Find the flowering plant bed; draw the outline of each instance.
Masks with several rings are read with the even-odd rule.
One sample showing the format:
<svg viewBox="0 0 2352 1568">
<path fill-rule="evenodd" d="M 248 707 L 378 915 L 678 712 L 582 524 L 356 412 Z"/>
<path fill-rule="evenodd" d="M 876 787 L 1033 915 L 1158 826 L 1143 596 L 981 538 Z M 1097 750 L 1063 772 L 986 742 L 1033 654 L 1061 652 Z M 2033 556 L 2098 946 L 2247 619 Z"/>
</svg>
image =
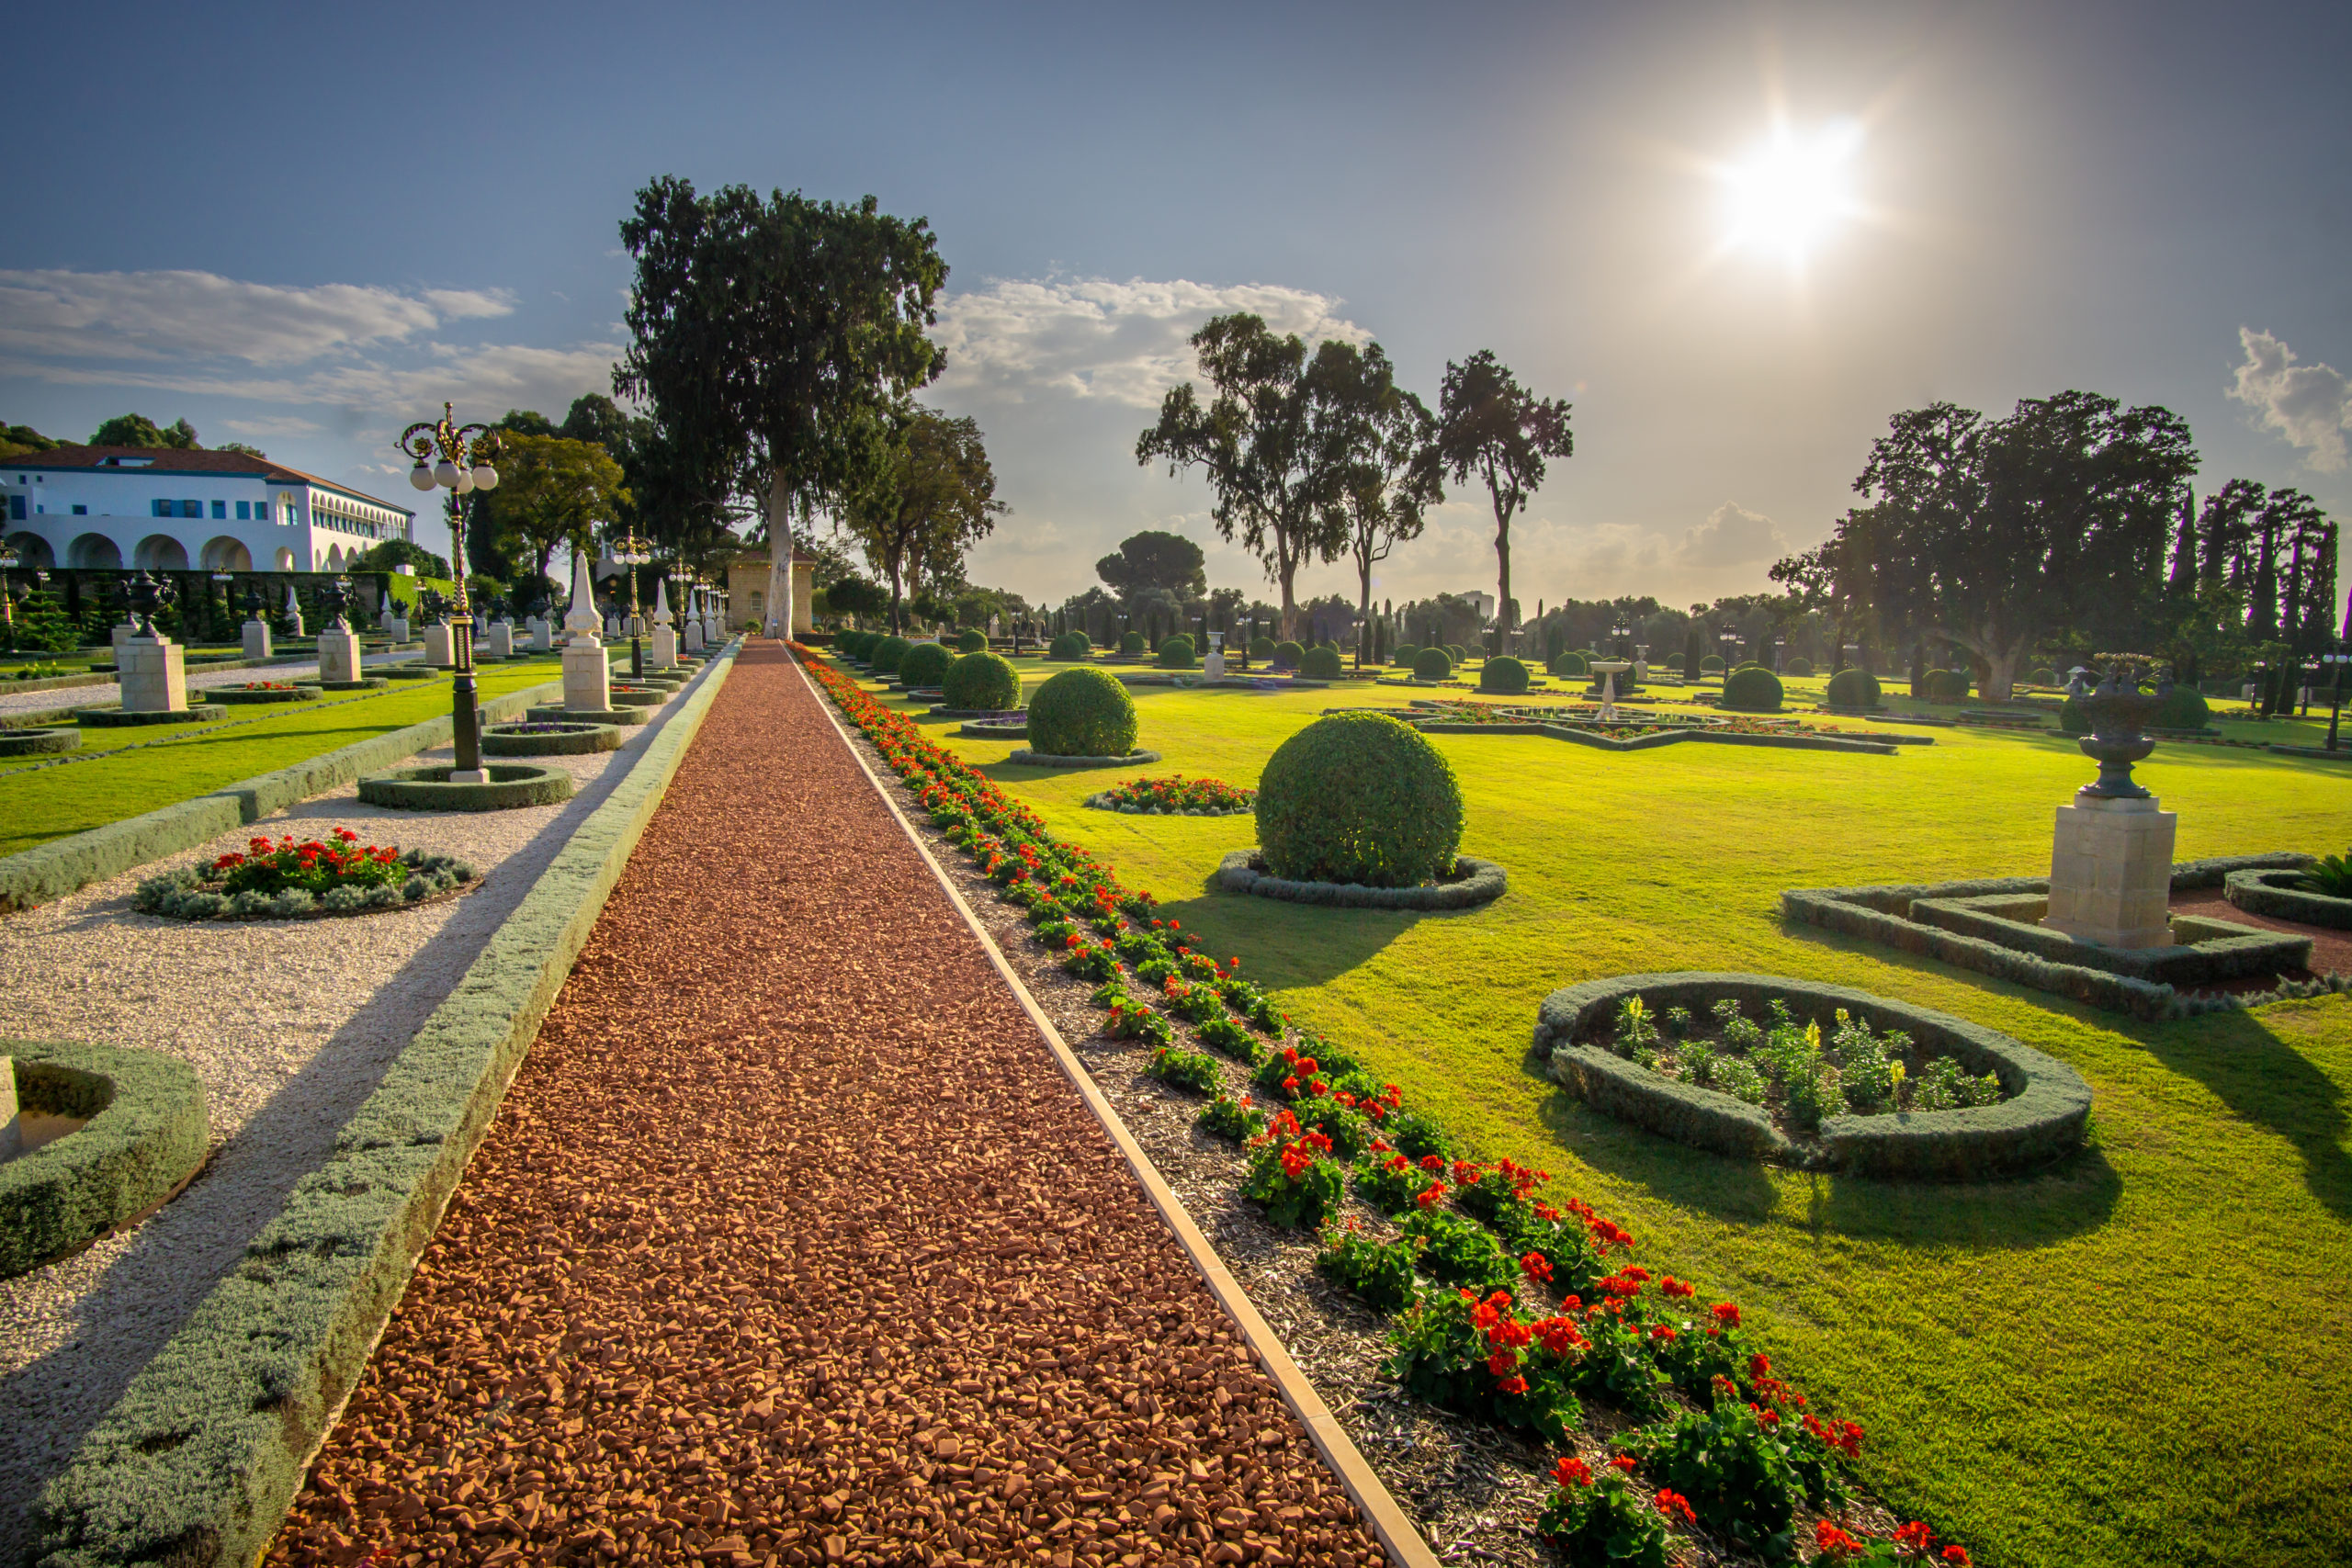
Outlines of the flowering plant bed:
<svg viewBox="0 0 2352 1568">
<path fill-rule="evenodd" d="M 471 864 L 451 857 L 360 842 L 357 833 L 338 827 L 329 837 L 334 840 L 253 838 L 243 852 L 232 852 L 142 881 L 133 895 L 133 907 L 143 912 L 188 919 L 257 919 L 364 914 L 417 904 L 478 886 L 481 877 Z"/>
<path fill-rule="evenodd" d="M 1212 779 L 1187 779 L 1181 775 L 1128 780 L 1087 798 L 1084 804 L 1089 807 L 1131 814 L 1204 816 L 1213 817 L 1244 815 L 1252 811 L 1257 793 Z"/>
<path fill-rule="evenodd" d="M 296 702 L 313 699 L 321 694 L 317 686 L 301 686 L 290 682 L 275 682 L 264 681 L 209 690 L 206 694 L 213 702 L 231 705 L 253 705 Z"/>
<path fill-rule="evenodd" d="M 492 725 L 481 733 L 481 751 L 487 756 L 550 755 L 582 754 L 617 750 L 622 733 L 617 726 L 575 721 L 533 720 L 526 722 Z"/>
</svg>

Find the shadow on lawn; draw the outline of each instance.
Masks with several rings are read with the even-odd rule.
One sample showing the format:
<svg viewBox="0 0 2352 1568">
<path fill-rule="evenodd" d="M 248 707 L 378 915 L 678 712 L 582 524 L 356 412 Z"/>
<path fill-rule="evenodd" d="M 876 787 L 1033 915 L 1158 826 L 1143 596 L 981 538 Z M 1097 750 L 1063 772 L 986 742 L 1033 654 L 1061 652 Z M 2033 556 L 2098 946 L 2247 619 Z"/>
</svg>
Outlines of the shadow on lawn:
<svg viewBox="0 0 2352 1568">
<path fill-rule="evenodd" d="M 1250 953 L 1247 979 L 1274 990 L 1317 987 L 1361 967 L 1420 921 L 1476 917 L 1480 911 L 1424 911 L 1330 908 L 1219 891 L 1213 876 L 1204 878 L 1197 897 L 1159 904 L 1160 918 L 1177 919 L 1188 930 L 1198 931 L 1212 954 Z"/>
<path fill-rule="evenodd" d="M 2348 1122 L 2337 1087 L 2256 1013 L 2238 1011 L 2165 1025 L 2136 1027 L 2132 1032 L 2161 1065 L 2205 1086 L 2237 1117 L 2291 1143 L 2304 1161 L 2306 1184 L 2314 1198 L 2337 1217 L 2352 1217 L 2352 1161 L 2344 1149 Z"/>
</svg>

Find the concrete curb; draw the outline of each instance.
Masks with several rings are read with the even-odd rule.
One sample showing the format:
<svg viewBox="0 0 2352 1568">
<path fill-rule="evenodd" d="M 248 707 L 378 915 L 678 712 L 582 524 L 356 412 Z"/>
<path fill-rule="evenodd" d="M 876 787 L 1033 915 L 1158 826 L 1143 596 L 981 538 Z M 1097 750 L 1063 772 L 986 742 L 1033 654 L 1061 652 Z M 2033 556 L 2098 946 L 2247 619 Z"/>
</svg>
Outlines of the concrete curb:
<svg viewBox="0 0 2352 1568">
<path fill-rule="evenodd" d="M 1060 1068 L 1112 1138 L 1224 1310 L 1235 1320 L 1250 1348 L 1397 1568 L 1440 1568 L 1436 1557 L 1353 1443 L 1178 1200 L 917 832 L 888 786 L 854 743 L 834 704 L 808 678 L 796 658 L 795 669 L 886 806 L 1046 1043 Z"/>
<path fill-rule="evenodd" d="M 31 908 L 133 868 L 187 850 L 285 807 L 451 739 L 454 721 L 446 714 L 156 810 L 53 841 L 0 859 L 0 912 Z M 560 684 L 535 686 L 491 699 L 481 705 L 485 724 L 523 712 Z"/>
<path fill-rule="evenodd" d="M 194 1568 L 252 1562 L 274 1537 L 320 1444 L 330 1431 L 512 1078 L 732 663 L 719 658 L 605 802 L 585 820 L 340 1133 L 334 1156 L 297 1184 L 279 1214 L 251 1239 L 243 1263 L 205 1298 L 46 1487 L 35 1512 L 42 1568 L 104 1568 L 164 1562 Z"/>
</svg>

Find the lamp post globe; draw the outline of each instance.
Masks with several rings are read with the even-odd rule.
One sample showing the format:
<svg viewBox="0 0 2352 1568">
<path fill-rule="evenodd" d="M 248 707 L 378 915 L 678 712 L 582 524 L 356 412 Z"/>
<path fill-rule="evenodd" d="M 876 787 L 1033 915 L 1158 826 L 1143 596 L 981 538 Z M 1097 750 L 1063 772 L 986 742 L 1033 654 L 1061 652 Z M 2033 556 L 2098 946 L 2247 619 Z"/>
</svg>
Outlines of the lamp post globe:
<svg viewBox="0 0 2352 1568">
<path fill-rule="evenodd" d="M 409 480 L 420 491 L 438 487 L 451 492 L 449 503 L 453 571 L 456 581 L 455 613 L 449 616 L 453 673 L 454 782 L 486 782 L 489 776 L 481 764 L 481 728 L 473 652 L 473 619 L 469 597 L 466 534 L 468 509 L 462 498 L 471 491 L 494 488 L 497 477 L 492 463 L 502 447 L 498 433 L 486 423 L 458 423 L 451 404 L 446 402 L 439 421 L 421 421 L 407 427 L 393 445 L 413 462 Z"/>
</svg>

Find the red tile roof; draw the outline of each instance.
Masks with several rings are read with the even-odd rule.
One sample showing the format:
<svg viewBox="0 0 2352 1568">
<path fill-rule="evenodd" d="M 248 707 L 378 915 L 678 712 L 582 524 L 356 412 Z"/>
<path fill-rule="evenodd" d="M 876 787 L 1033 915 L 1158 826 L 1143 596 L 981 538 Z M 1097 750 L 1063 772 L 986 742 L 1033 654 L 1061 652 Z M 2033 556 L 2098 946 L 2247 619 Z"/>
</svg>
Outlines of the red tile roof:
<svg viewBox="0 0 2352 1568">
<path fill-rule="evenodd" d="M 119 464 L 120 470 L 162 476 L 174 474 L 248 475 L 280 482 L 314 484 L 413 517 L 411 509 L 266 458 L 231 451 L 149 447 L 62 446 L 51 450 L 0 459 L 0 468 L 19 470 L 94 470 L 118 467 L 110 459 L 141 458 L 139 465 Z"/>
</svg>

